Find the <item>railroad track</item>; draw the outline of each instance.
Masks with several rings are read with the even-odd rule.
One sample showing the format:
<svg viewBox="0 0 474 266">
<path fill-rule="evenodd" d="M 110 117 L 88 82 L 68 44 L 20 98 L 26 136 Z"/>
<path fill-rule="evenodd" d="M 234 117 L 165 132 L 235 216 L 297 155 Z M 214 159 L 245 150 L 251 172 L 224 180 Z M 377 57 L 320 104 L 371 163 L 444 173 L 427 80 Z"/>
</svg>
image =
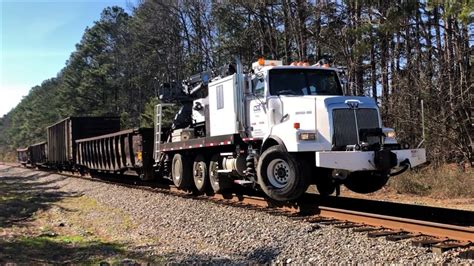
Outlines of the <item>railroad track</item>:
<svg viewBox="0 0 474 266">
<path fill-rule="evenodd" d="M 315 231 L 321 225 L 331 225 L 344 229 L 351 229 L 355 232 L 366 232 L 369 237 L 384 237 L 388 240 L 395 241 L 410 239 L 413 245 L 430 248 L 435 252 L 441 253 L 454 248 L 465 248 L 464 257 L 474 259 L 474 212 L 470 211 L 379 201 L 340 197 L 322 197 L 316 194 L 305 194 L 303 198 L 296 202 L 282 204 L 271 200 L 251 190 L 238 189 L 229 194 L 203 195 L 197 195 L 191 192 L 181 191 L 174 187 L 171 183 L 143 181 L 134 176 L 129 176 L 118 178 L 112 175 L 102 175 L 98 178 L 67 172 L 59 172 L 46 169 L 41 170 L 71 177 L 84 179 L 95 182 L 101 182 L 166 194 L 198 200 L 202 200 L 249 209 L 257 210 L 277 215 L 283 215 L 298 220 L 311 223 Z M 15 167 L 20 167 L 16 164 L 6 164 Z"/>
</svg>

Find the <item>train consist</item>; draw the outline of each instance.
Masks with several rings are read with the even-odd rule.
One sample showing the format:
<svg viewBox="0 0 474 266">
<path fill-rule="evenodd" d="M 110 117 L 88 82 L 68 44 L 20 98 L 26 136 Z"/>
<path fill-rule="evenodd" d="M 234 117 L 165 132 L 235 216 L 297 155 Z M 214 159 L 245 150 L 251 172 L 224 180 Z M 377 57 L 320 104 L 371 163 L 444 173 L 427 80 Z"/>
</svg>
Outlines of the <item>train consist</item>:
<svg viewBox="0 0 474 266">
<path fill-rule="evenodd" d="M 25 148 L 17 149 L 17 158 L 20 163 L 25 166 L 29 165 L 30 166 L 38 166 L 46 163 L 47 161 L 46 142 L 41 142 L 29 146 Z"/>
<path fill-rule="evenodd" d="M 17 159 L 23 165 L 37 167 L 48 167 L 69 170 L 77 169 L 76 158 L 77 153 L 76 148 L 76 140 L 105 134 L 120 131 L 120 119 L 117 117 L 68 117 L 46 128 L 47 137 L 47 141 L 31 145 L 25 148 L 17 149 Z"/>
<path fill-rule="evenodd" d="M 18 160 L 24 164 L 83 172 L 105 172 L 121 174 L 132 171 L 143 179 L 168 178 L 180 189 L 202 192 L 220 193 L 237 185 L 249 186 L 262 191 L 270 198 L 279 201 L 288 201 L 297 199 L 305 192 L 310 184 L 316 184 L 319 194 L 326 195 L 339 192 L 339 186 L 344 185 L 351 190 L 360 193 L 370 193 L 382 188 L 390 177 L 426 162 L 425 149 L 410 149 L 398 143 L 393 129 L 383 127 L 377 104 L 369 97 L 344 96 L 338 69 L 320 65 L 311 66 L 301 63 L 285 66 L 279 61 L 262 59 L 252 65 L 252 70 L 245 73 L 239 61 L 218 71 L 201 73 L 179 83 L 162 84 L 161 104 L 156 105 L 155 129 L 140 128 L 120 131 L 119 119 L 115 117 L 70 117 L 47 128 L 48 142 L 18 150 Z M 173 105 L 181 106 L 171 126 L 164 127 L 162 120 L 163 109 Z M 32 152 L 38 148 L 43 152 Z"/>
</svg>

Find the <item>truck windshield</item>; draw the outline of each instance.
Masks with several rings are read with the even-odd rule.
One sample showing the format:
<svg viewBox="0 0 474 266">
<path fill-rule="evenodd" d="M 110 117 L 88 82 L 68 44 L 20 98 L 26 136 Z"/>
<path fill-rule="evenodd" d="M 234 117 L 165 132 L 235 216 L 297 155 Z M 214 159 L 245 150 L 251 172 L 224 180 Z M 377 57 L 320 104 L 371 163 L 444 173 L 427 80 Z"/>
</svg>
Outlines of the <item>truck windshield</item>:
<svg viewBox="0 0 474 266">
<path fill-rule="evenodd" d="M 270 70 L 269 78 L 270 92 L 271 95 L 342 95 L 342 90 L 335 71 L 314 69 L 300 69 L 296 68 L 294 69 L 274 69 Z"/>
</svg>

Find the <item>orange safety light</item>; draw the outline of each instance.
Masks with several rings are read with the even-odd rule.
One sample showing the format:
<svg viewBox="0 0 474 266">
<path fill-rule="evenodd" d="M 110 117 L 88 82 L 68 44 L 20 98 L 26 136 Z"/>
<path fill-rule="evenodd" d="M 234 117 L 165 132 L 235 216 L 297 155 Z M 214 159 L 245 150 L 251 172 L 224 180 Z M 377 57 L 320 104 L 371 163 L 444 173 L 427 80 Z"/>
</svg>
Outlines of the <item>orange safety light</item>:
<svg viewBox="0 0 474 266">
<path fill-rule="evenodd" d="M 300 127 L 300 123 L 299 122 L 295 122 L 293 125 L 293 126 L 295 129 L 299 129 Z"/>
<path fill-rule="evenodd" d="M 296 66 L 298 64 L 295 62 L 293 62 L 289 65 L 292 66 Z"/>
<path fill-rule="evenodd" d="M 264 66 L 265 64 L 265 59 L 262 57 L 258 59 L 258 63 L 260 66 Z"/>
</svg>

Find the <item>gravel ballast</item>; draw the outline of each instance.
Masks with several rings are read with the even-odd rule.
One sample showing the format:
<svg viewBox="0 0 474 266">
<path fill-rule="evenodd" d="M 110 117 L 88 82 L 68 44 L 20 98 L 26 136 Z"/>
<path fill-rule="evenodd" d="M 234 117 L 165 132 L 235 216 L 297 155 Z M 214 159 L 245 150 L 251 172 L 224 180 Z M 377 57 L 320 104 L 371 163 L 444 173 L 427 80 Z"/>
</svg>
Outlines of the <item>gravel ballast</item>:
<svg viewBox="0 0 474 266">
<path fill-rule="evenodd" d="M 55 174 L 47 174 L 38 171 L 16 168 L 0 165 L 0 183 L 11 177 L 36 174 L 35 182 L 41 182 L 43 188 L 91 198 L 103 207 L 101 212 L 96 212 L 86 219 L 101 221 L 101 230 L 111 238 L 123 242 L 139 256 L 148 257 L 158 257 L 159 261 L 172 262 L 255 263 L 290 263 L 294 264 L 309 263 L 321 264 L 332 263 L 442 263 L 446 262 L 457 263 L 473 263 L 474 260 L 465 260 L 457 257 L 457 251 L 447 252 L 441 255 L 432 253 L 426 248 L 411 247 L 409 240 L 391 242 L 381 238 L 368 238 L 366 234 L 353 232 L 349 229 L 340 229 L 330 225 L 323 225 L 316 229 L 310 224 L 281 216 L 204 201 L 135 189 L 74 178 L 68 178 Z M 115 224 L 124 219 L 120 216 L 126 217 L 131 225 L 125 231 Z"/>
</svg>

